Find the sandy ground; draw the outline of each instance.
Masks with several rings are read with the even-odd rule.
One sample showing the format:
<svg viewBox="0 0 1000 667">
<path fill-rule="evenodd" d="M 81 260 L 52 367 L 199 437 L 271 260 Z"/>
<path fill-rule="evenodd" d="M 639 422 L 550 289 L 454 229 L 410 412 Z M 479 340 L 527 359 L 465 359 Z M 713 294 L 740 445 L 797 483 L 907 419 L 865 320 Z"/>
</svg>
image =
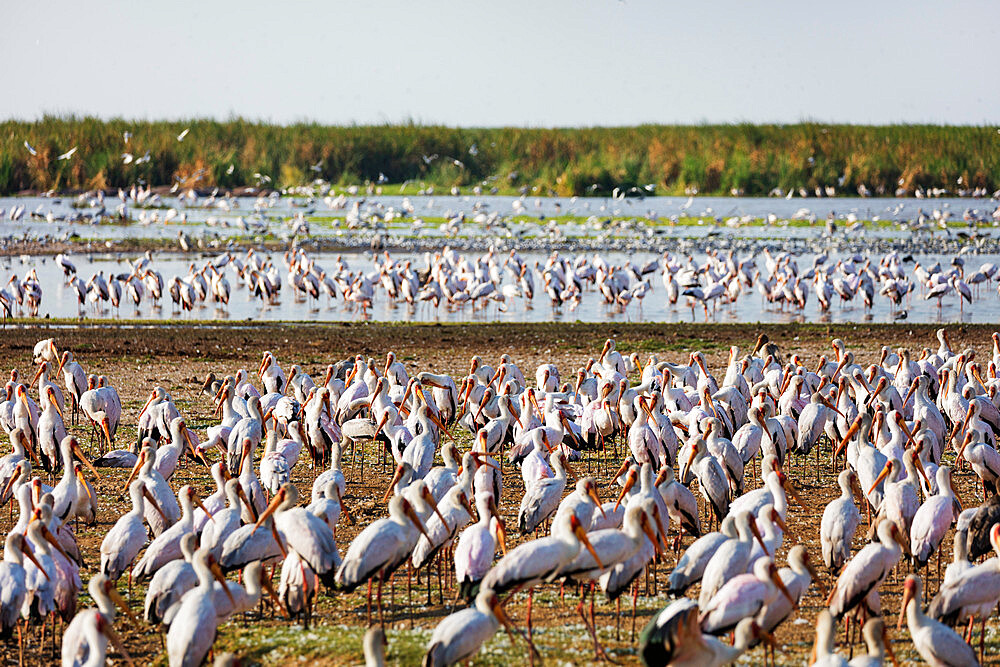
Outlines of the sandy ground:
<svg viewBox="0 0 1000 667">
<path fill-rule="evenodd" d="M 135 420 L 152 387 L 159 385 L 168 390 L 192 427 L 202 432 L 211 422 L 211 402 L 199 391 L 206 373 L 227 374 L 240 368 L 255 369 L 262 351 L 271 350 L 286 369 L 296 362 L 315 377 L 323 374 L 327 364 L 357 353 L 379 358 L 392 349 L 409 370 L 464 374 L 473 354 L 492 362 L 508 351 L 527 374 L 542 362 L 556 363 L 565 377 L 598 353 L 605 338 L 615 336 L 622 351 L 685 362 L 690 351 L 701 349 L 719 378 L 731 344 L 747 350 L 762 330 L 787 354 L 798 353 L 809 366 L 829 351 L 832 338 L 842 337 L 862 363 L 875 361 L 882 344 L 913 349 L 936 345 L 933 326 L 814 325 L 598 325 L 594 324 L 460 325 L 400 325 L 344 324 L 324 326 L 290 324 L 240 327 L 185 326 L 9 328 L 0 335 L 0 368 L 30 373 L 31 347 L 40 339 L 54 337 L 60 349 L 70 349 L 89 372 L 106 375 L 123 398 L 125 414 L 117 436 L 118 447 L 133 443 L 136 437 Z M 267 607 L 260 616 L 230 622 L 221 628 L 217 648 L 234 651 L 252 663 L 287 664 L 303 661 L 337 664 L 361 664 L 360 636 L 366 623 L 364 590 L 351 595 L 324 592 L 311 628 L 304 632 L 299 621 L 286 621 Z M 412 580 L 412 605 L 407 605 L 406 572 L 398 573 L 390 613 L 388 660 L 400 665 L 417 663 L 430 631 L 452 607 L 451 570 L 444 569 L 444 594 L 438 593 L 436 575 L 431 604 L 425 575 Z M 538 591 L 534 614 L 535 638 L 547 663 L 581 663 L 592 656 L 589 640 L 575 609 L 578 592 L 552 585 Z M 787 467 L 807 506 L 791 506 L 788 524 L 819 563 L 818 525 L 824 507 L 838 492 L 829 462 L 829 445 L 824 443 L 818 470 L 813 462 L 791 462 Z M 364 476 L 348 458 L 344 463 L 349 482 L 345 502 L 362 525 L 385 513 L 381 500 L 391 472 L 379 453 L 368 449 Z M 80 527 L 79 538 L 88 568 L 82 574 L 85 583 L 96 569 L 102 537 L 127 507 L 120 495 L 128 470 L 108 470 L 97 485 L 100 509 L 97 527 Z M 812 644 L 814 617 L 825 601 L 814 585 L 796 614 L 778 629 L 778 664 L 804 664 Z M 636 664 L 628 598 L 622 601 L 622 618 L 616 618 L 616 608 L 599 596 L 596 610 L 601 639 L 615 661 Z M 165 664 L 158 632 L 120 620 L 118 624 L 135 663 Z M 637 634 L 651 614 L 666 604 L 665 575 L 673 565 L 672 557 L 657 567 L 655 576 L 639 580 Z M 480 664 L 515 664 L 528 658 L 523 642 L 512 645 L 501 632 L 476 662 Z M 964 326 L 951 329 L 953 345 L 989 354 L 991 327 Z M 589 459 L 576 465 L 577 473 L 597 475 L 606 498 L 617 491 L 606 486 L 621 460 Z M 190 482 L 205 496 L 215 489 L 203 468 L 187 461 L 174 477 L 173 487 Z M 513 527 L 522 490 L 519 475 L 509 473 L 501 510 Z M 902 576 L 883 587 L 883 605 L 895 626 L 902 581 Z M 973 490 L 974 474 L 967 470 L 955 475 L 964 503 L 979 504 L 982 495 Z M 1000 665 L 996 617 L 987 626 L 987 660 Z M 304 452 L 293 478 L 305 495 L 314 476 Z M 915 657 L 905 630 L 891 632 L 903 663 Z M 36 634 L 28 641 L 32 665 L 52 662 L 49 642 L 40 656 Z M 359 528 L 341 521 L 337 539 L 343 552 Z M 508 613 L 521 625 L 524 617 L 522 596 L 508 603 Z M 132 606 L 142 609 L 142 586 L 132 589 Z M 764 661 L 760 648 L 743 659 L 753 665 Z M 950 560 L 951 537 L 947 537 L 941 550 L 945 564 Z M 3 664 L 16 664 L 17 654 L 7 646 Z M 781 566 L 791 541 L 787 538 L 778 558 Z M 74 430 L 89 443 L 89 427 Z M 460 449 L 469 446 L 468 434 L 460 435 Z M 834 578 L 824 573 L 824 584 L 831 587 Z M 128 587 L 124 578 L 118 588 L 124 593 Z M 509 547 L 519 542 L 512 531 Z"/>
</svg>

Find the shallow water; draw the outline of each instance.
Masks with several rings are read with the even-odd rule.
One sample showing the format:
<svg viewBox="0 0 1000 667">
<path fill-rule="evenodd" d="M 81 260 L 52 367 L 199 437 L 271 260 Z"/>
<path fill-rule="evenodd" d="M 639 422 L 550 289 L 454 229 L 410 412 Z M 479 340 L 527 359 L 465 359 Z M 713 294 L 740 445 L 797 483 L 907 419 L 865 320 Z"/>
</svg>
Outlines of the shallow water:
<svg viewBox="0 0 1000 667">
<path fill-rule="evenodd" d="M 179 233 L 207 240 L 267 232 L 281 238 L 292 238 L 290 219 L 302 214 L 313 237 L 349 239 L 342 220 L 349 214 L 361 216 L 368 228 L 378 227 L 404 248 L 417 236 L 442 244 L 440 224 L 415 225 L 415 219 L 465 217 L 457 244 L 477 242 L 481 248 L 496 241 L 526 249 L 521 254 L 530 263 L 544 261 L 550 240 L 582 239 L 613 250 L 601 253 L 609 264 L 641 263 L 655 258 L 647 227 L 626 225 L 610 228 L 601 222 L 610 218 L 665 222 L 676 217 L 698 217 L 700 225 L 656 226 L 657 247 L 674 247 L 700 262 L 708 250 L 733 246 L 742 260 L 760 245 L 734 239 L 771 240 L 794 253 L 803 271 L 812 265 L 815 252 L 829 252 L 831 266 L 840 256 L 837 248 L 862 248 L 871 240 L 897 248 L 926 265 L 938 261 L 947 269 L 953 256 L 920 254 L 921 243 L 904 225 L 922 214 L 934 218 L 944 214 L 954 223 L 969 215 L 993 227 L 997 202 L 989 199 L 761 198 L 661 197 L 630 199 L 487 196 L 397 196 L 387 189 L 380 194 L 326 200 L 302 197 L 215 199 L 204 197 L 193 203 L 165 196 L 157 209 L 128 206 L 130 217 L 147 221 L 128 224 L 91 224 L 69 220 L 99 210 L 75 197 L 0 198 L 0 235 L 10 239 L 66 239 L 176 238 Z M 653 292 L 625 308 L 604 304 L 599 294 L 590 287 L 576 307 L 553 307 L 536 275 L 534 300 L 510 299 L 502 305 L 492 300 L 482 307 L 393 304 L 380 288 L 369 311 L 323 296 L 317 301 L 297 300 L 285 284 L 275 304 L 265 304 L 251 297 L 231 268 L 226 273 L 234 293 L 228 308 L 200 303 L 192 313 L 178 313 L 166 297 L 159 305 L 146 298 L 137 309 L 129 302 L 118 310 L 92 303 L 81 309 L 49 257 L 2 259 L 0 279 L 37 268 L 44 295 L 39 314 L 54 317 L 115 317 L 160 320 L 189 319 L 350 321 L 360 319 L 415 321 L 705 321 L 702 307 L 690 308 L 683 297 L 677 305 L 667 304 L 660 272 L 648 276 Z M 865 309 L 860 297 L 843 304 L 837 296 L 829 312 L 821 312 L 812 291 L 805 309 L 779 309 L 764 303 L 756 291 L 746 290 L 734 304 L 718 304 L 708 315 L 708 321 L 729 322 L 848 321 L 987 322 L 1000 320 L 1000 299 L 992 282 L 977 289 L 974 304 L 962 306 L 954 293 L 941 302 L 924 300 L 919 289 L 901 306 L 906 318 L 890 308 L 888 298 L 877 295 L 873 309 Z M 108 274 L 130 272 L 123 256 L 73 255 L 84 281 L 100 270 Z M 153 263 L 165 280 L 187 274 L 190 261 L 203 266 L 205 258 L 160 252 Z M 336 256 L 343 256 L 353 270 L 372 271 L 371 255 L 360 252 L 312 255 L 320 266 L 332 266 Z M 472 220 L 493 214 L 529 221 L 490 227 Z M 985 262 L 1000 263 L 1000 255 L 966 256 L 968 274 Z M 893 220 L 894 225 L 859 228 L 851 226 L 855 220 Z M 394 252 L 392 257 L 424 264 L 422 253 Z M 561 223 L 553 230 L 549 218 L 562 215 L 588 219 Z M 11 209 L 23 206 L 26 214 L 16 223 L 9 219 Z M 112 213 L 121 202 L 116 196 L 104 200 L 105 209 Z M 828 217 L 836 222 L 837 239 L 826 237 Z M 770 217 L 774 224 L 747 226 L 745 220 Z M 363 236 L 352 235 L 350 244 L 367 246 Z M 167 223 L 162 220 L 173 207 L 177 219 Z M 273 254 L 275 262 L 286 276 L 280 253 Z M 992 228 L 979 229 L 980 236 L 991 237 Z M 997 251 L 995 239 L 981 250 Z M 938 252 L 959 246 L 936 245 Z M 694 243 L 669 239 L 700 239 Z M 627 248 L 651 250 L 622 252 Z"/>
<path fill-rule="evenodd" d="M 661 231 L 670 236 L 699 237 L 716 232 L 754 238 L 815 238 L 824 231 L 827 218 L 835 219 L 842 231 L 855 219 L 904 223 L 935 212 L 948 213 L 952 222 L 960 222 L 966 212 L 979 219 L 991 218 L 998 204 L 992 199 L 796 198 L 651 197 L 634 199 L 484 196 L 398 196 L 387 189 L 380 195 L 345 197 L 332 206 L 322 198 L 290 197 L 271 199 L 244 197 L 227 200 L 202 198 L 193 204 L 164 196 L 159 207 L 151 210 L 128 205 L 132 224 L 93 224 L 69 221 L 80 214 L 92 215 L 98 210 L 93 199 L 80 206 L 76 197 L 0 197 L 0 232 L 9 237 L 64 238 L 73 235 L 86 239 L 175 238 L 180 230 L 189 235 L 224 238 L 267 230 L 280 236 L 291 233 L 284 221 L 301 213 L 309 222 L 312 236 L 336 236 L 344 231 L 328 222 L 330 217 L 343 218 L 357 205 L 357 211 L 365 220 L 375 217 L 388 233 L 414 235 L 412 221 L 416 218 L 450 218 L 464 214 L 463 234 L 474 236 L 495 233 L 471 222 L 477 214 L 526 217 L 542 223 L 554 216 L 594 217 L 594 222 L 613 217 L 665 222 L 678 217 L 701 218 L 702 225 L 667 227 Z M 864 229 L 864 235 L 876 238 L 909 237 L 909 232 L 894 226 Z M 565 236 L 590 236 L 600 233 L 596 225 L 563 225 Z M 774 225 L 749 227 L 737 224 L 739 218 L 765 219 L 774 215 Z M 9 220 L 9 212 L 22 205 L 26 213 L 17 223 Z M 541 229 L 534 222 L 512 225 L 514 232 Z M 104 208 L 112 214 L 121 201 L 116 197 L 104 199 Z M 419 233 L 427 237 L 441 234 L 436 225 L 425 225 Z M 815 220 L 814 226 L 788 226 L 787 220 Z M 174 221 L 162 222 L 170 208 L 178 211 Z M 138 218 L 156 215 L 158 222 L 140 222 Z"/>
<path fill-rule="evenodd" d="M 536 277 L 534 299 L 512 298 L 502 306 L 490 300 L 485 307 L 435 307 L 427 302 L 411 306 L 392 303 L 382 289 L 377 287 L 373 307 L 365 312 L 340 300 L 331 300 L 324 292 L 318 300 L 297 300 L 288 284 L 283 284 L 276 303 L 266 304 L 251 296 L 230 265 L 224 272 L 233 290 L 228 309 L 210 302 L 198 304 L 192 312 L 181 312 L 171 302 L 166 290 L 160 304 L 154 304 L 148 295 L 137 308 L 124 297 L 120 309 L 90 303 L 80 310 L 73 292 L 50 256 L 3 258 L 0 262 L 0 277 L 5 283 L 11 274 L 21 277 L 35 267 L 43 292 L 39 315 L 63 318 L 86 317 L 189 321 L 222 319 L 234 322 L 256 320 L 354 321 L 359 320 L 433 322 L 551 321 L 620 322 L 662 321 L 667 322 L 707 320 L 701 305 L 690 308 L 683 296 L 675 306 L 667 303 L 660 270 L 647 276 L 653 291 L 625 308 L 604 304 L 599 293 L 588 286 L 578 307 L 554 307 L 541 288 L 542 282 Z M 708 322 L 882 322 L 901 321 L 886 297 L 876 294 L 874 308 L 865 309 L 860 296 L 843 305 L 837 295 L 829 312 L 821 313 L 815 295 L 810 291 L 805 310 L 778 309 L 764 303 L 757 291 L 746 289 L 734 304 L 721 304 L 709 311 Z M 902 305 L 909 322 L 991 322 L 1000 320 L 1000 302 L 994 281 L 976 291 L 974 303 L 960 308 L 955 293 L 944 299 L 940 311 L 935 300 L 924 300 L 919 287 Z M 84 282 L 100 270 L 107 276 L 131 272 L 125 255 L 73 255 L 72 259 Z M 208 261 L 207 257 L 157 252 L 151 267 L 161 273 L 166 284 L 174 275 L 184 277 L 193 261 L 199 268 Z M 344 259 L 352 271 L 372 271 L 372 254 L 360 253 L 312 253 L 317 266 L 332 268 L 337 256 Z M 617 265 L 629 260 L 638 266 L 657 257 L 652 253 L 602 253 L 605 261 Z M 982 262 L 1000 263 L 999 255 L 984 255 L 967 259 L 966 273 L 976 270 Z M 425 262 L 422 253 L 392 253 L 394 259 L 411 260 L 420 267 Z M 951 257 L 928 255 L 915 258 L 926 264 L 938 261 L 947 269 Z M 520 255 L 530 264 L 544 261 L 548 254 L 524 252 Z M 803 271 L 812 265 L 814 255 L 808 252 L 795 258 Z M 286 273 L 281 253 L 272 253 L 272 257 L 284 280 Z M 704 254 L 692 253 L 696 262 L 703 260 Z M 912 273 L 913 264 L 906 264 L 907 273 Z M 840 258 L 832 253 L 829 264 Z"/>
</svg>

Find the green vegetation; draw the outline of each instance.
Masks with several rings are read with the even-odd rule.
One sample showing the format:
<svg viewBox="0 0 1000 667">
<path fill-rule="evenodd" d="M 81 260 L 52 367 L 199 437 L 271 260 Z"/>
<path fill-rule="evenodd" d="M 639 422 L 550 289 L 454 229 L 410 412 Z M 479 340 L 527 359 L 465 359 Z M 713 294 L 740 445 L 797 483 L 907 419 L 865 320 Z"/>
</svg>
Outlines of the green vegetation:
<svg viewBox="0 0 1000 667">
<path fill-rule="evenodd" d="M 991 192 L 1000 187 L 1000 135 L 990 127 L 913 126 L 781 125 L 653 126 L 567 129 L 473 128 L 409 125 L 332 127 L 315 124 L 280 126 L 241 120 L 137 121 L 68 117 L 46 117 L 33 122 L 11 121 L 0 123 L 0 194 L 29 190 L 115 188 L 133 184 L 237 187 L 244 185 L 298 186 L 319 178 L 336 185 L 376 183 L 408 184 L 408 194 L 428 185 L 447 188 L 482 185 L 499 191 L 570 195 L 608 194 L 617 188 L 669 194 L 697 191 L 702 194 L 767 194 L 777 187 L 785 191 L 831 186 L 840 194 L 855 194 L 861 185 L 874 194 L 940 188 L 952 191 L 982 187 Z M 56 158 L 75 146 L 78 152 L 64 161 Z M 181 142 L 177 138 L 186 127 L 191 129 Z M 38 154 L 32 155 L 24 144 L 26 140 Z M 134 156 L 127 165 L 122 154 Z M 127 145 L 122 135 L 132 133 Z"/>
<path fill-rule="evenodd" d="M 716 341 L 697 338 L 679 338 L 670 336 L 662 339 L 650 338 L 633 341 L 623 341 L 617 344 L 616 349 L 623 354 L 629 354 L 633 352 L 641 353 L 686 352 L 699 350 L 710 352 L 719 348 L 723 345 Z"/>
</svg>

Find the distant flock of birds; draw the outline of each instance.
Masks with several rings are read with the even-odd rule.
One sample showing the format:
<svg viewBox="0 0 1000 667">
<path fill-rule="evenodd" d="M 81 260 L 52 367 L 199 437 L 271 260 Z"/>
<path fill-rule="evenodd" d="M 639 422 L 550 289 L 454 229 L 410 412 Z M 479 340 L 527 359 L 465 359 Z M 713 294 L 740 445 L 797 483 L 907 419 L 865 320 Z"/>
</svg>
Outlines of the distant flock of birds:
<svg viewBox="0 0 1000 667">
<path fill-rule="evenodd" d="M 1000 266 L 989 261 L 966 273 L 966 259 L 959 254 L 947 267 L 938 262 L 928 266 L 894 251 L 877 258 L 855 254 L 834 259 L 825 253 L 814 256 L 809 266 L 800 266 L 797 257 L 785 251 L 741 258 L 733 252 L 710 251 L 702 258 L 668 253 L 636 265 L 632 260 L 615 262 L 599 253 L 552 253 L 542 261 L 525 259 L 516 250 L 463 254 L 448 247 L 436 252 L 425 252 L 421 259 L 395 259 L 386 251 L 354 264 L 339 255 L 325 268 L 303 248 L 292 249 L 277 257 L 251 249 L 243 253 L 228 251 L 189 266 L 187 274 L 164 278 L 151 251 L 129 262 L 127 271 L 115 274 L 101 270 L 87 278 L 80 276 L 71 257 L 60 253 L 54 263 L 75 295 L 80 316 L 90 313 L 100 316 L 131 302 L 136 315 L 145 301 L 158 309 L 168 297 L 174 311 L 189 312 L 210 303 L 227 310 L 234 284 L 265 306 L 279 303 L 283 292 L 313 308 L 338 302 L 364 318 L 379 301 L 413 310 L 423 304 L 448 311 L 481 310 L 494 305 L 500 312 L 519 300 L 528 309 L 541 294 L 555 308 L 573 312 L 586 299 L 596 300 L 613 311 L 623 312 L 663 288 L 653 307 L 703 309 L 704 318 L 756 292 L 766 308 L 803 313 L 812 295 L 821 313 L 860 302 L 863 308 L 871 310 L 880 299 L 887 301 L 894 318 L 906 318 L 905 306 L 914 298 L 936 301 L 939 310 L 947 300 L 963 309 L 986 288 L 1000 292 Z M 0 307 L 4 316 L 39 316 L 44 292 L 35 266 L 19 278 L 15 273 L 0 290 Z"/>
<path fill-rule="evenodd" d="M 383 664 L 385 639 L 382 589 L 402 569 L 425 577 L 430 598 L 435 568 L 470 605 L 441 618 L 428 641 L 424 665 L 456 664 L 473 656 L 502 626 L 536 658 L 531 613 L 534 589 L 556 582 L 581 592 L 576 611 L 589 632 L 597 658 L 606 657 L 593 608 L 596 588 L 617 605 L 631 591 L 633 629 L 642 573 L 657 581 L 657 564 L 673 563 L 666 586 L 676 599 L 652 618 L 639 637 L 639 654 L 646 665 L 724 665 L 774 636 L 814 583 L 825 590 L 820 563 L 836 578 L 817 621 L 814 665 L 848 664 L 835 649 L 836 620 L 860 629 L 869 652 L 849 664 L 878 665 L 893 657 L 880 590 L 892 573 L 907 573 L 898 626 L 906 622 L 914 649 L 932 665 L 974 665 L 973 622 L 979 619 L 981 657 L 987 620 L 1000 600 L 1000 456 L 995 447 L 1000 428 L 1000 334 L 992 334 L 992 353 L 953 349 L 946 330 L 939 330 L 937 348 L 889 350 L 865 367 L 839 338 L 818 361 L 788 356 L 762 336 L 748 353 L 732 346 L 727 363 L 711 372 L 701 351 L 678 363 L 621 354 L 609 338 L 597 357 L 566 376 L 552 363 L 542 363 L 530 377 L 505 353 L 492 366 L 476 355 L 463 376 L 410 371 L 389 351 L 384 362 L 358 355 L 329 364 L 323 377 L 312 378 L 297 364 L 285 369 L 266 351 L 256 369 L 207 378 L 202 389 L 216 416 L 203 434 L 193 431 L 168 392 L 156 385 L 135 419 L 137 438 L 122 437 L 123 401 L 107 377 L 89 375 L 68 349 L 60 353 L 53 338 L 34 347 L 35 374 L 27 384 L 13 371 L 0 404 L 0 425 L 9 435 L 12 453 L 0 459 L 0 501 L 18 506 L 0 566 L 0 635 L 23 655 L 25 635 L 56 638 L 56 618 L 66 623 L 61 636 L 63 665 L 103 664 L 112 648 L 130 661 L 116 619 L 116 604 L 132 626 L 162 630 L 170 666 L 200 665 L 210 653 L 221 623 L 255 609 L 265 595 L 282 615 L 310 618 L 321 590 L 332 596 L 368 586 L 367 622 L 372 625 L 372 587 L 376 586 L 378 623 L 364 644 L 368 664 Z M 366 523 L 341 552 L 337 529 L 364 476 L 364 442 L 376 442 L 396 466 L 384 497 L 388 514 Z M 822 553 L 810 553 L 789 530 L 801 498 L 791 476 L 810 479 L 832 464 L 839 470 L 839 491 L 810 530 L 818 534 Z M 95 606 L 78 610 L 83 561 L 73 526 L 111 521 L 87 588 Z M 132 468 L 124 485 L 132 510 L 113 515 L 90 479 L 98 467 Z M 923 580 L 954 525 L 954 556 L 927 607 L 922 606 Z M 986 501 L 978 507 L 962 505 L 952 476 L 956 467 L 972 469 Z M 147 585 L 141 622 L 116 588 L 125 577 Z M 505 608 L 518 592 L 527 592 L 526 633 L 515 627 Z M 215 490 L 204 498 L 174 477 L 181 465 Z M 501 501 L 512 485 L 525 488 L 515 516 L 503 516 Z M 312 490 L 303 494 L 292 481 L 293 471 L 309 465 Z M 100 457 L 91 462 L 80 445 L 87 428 Z M 345 450 L 361 473 L 350 483 L 342 465 Z M 466 430 L 472 443 L 464 452 L 451 433 Z M 788 535 L 792 541 L 784 569 L 776 561 Z M 506 539 L 515 520 L 520 543 L 510 549 Z M 274 566 L 281 566 L 277 590 L 270 581 Z M 964 638 L 952 628 L 968 623 Z M 999 557 L 975 563 L 994 550 Z M 819 460 L 825 445 L 832 460 Z"/>
<path fill-rule="evenodd" d="M 428 241 L 428 231 L 444 240 L 468 235 L 519 240 L 528 236 L 562 242 L 570 239 L 558 216 L 574 215 L 588 236 L 600 239 L 616 232 L 643 239 L 656 233 L 646 222 L 678 223 L 683 218 L 697 218 L 708 227 L 710 238 L 723 228 L 736 229 L 761 222 L 769 226 L 784 226 L 793 221 L 822 222 L 818 215 L 805 206 L 790 215 L 766 214 L 721 215 L 710 206 L 697 209 L 696 188 L 674 212 L 641 207 L 641 202 L 656 192 L 656 184 L 613 189 L 608 198 L 572 197 L 546 204 L 556 193 L 523 186 L 506 211 L 483 196 L 499 194 L 493 178 L 465 190 L 455 187 L 439 192 L 466 199 L 437 201 L 435 186 L 420 187 L 417 200 L 403 195 L 399 201 L 383 201 L 385 176 L 363 186 L 351 185 L 339 192 L 321 178 L 309 184 L 275 191 L 267 174 L 253 173 L 253 187 L 246 188 L 242 197 L 219 187 L 195 189 L 207 172 L 203 168 L 174 180 L 167 196 L 144 183 L 118 189 L 117 197 L 102 190 L 84 191 L 68 201 L 53 191 L 42 193 L 46 200 L 29 210 L 27 204 L 18 202 L 0 210 L 0 218 L 16 223 L 34 221 L 57 225 L 94 225 L 104 223 L 150 225 L 205 225 L 191 239 L 184 231 L 177 232 L 181 247 L 208 250 L 224 245 L 230 228 L 248 234 L 273 234 L 288 241 L 312 235 L 311 222 L 314 215 L 335 217 L 337 227 L 375 234 L 372 240 L 356 236 L 348 242 L 381 245 L 402 222 L 409 222 L 408 234 Z M 915 236 L 942 231 L 949 237 L 960 216 L 969 229 L 957 235 L 982 237 L 976 227 L 1000 225 L 1000 205 L 991 209 L 966 207 L 960 214 L 945 204 L 926 213 L 921 206 L 912 217 L 904 215 L 905 203 L 868 211 L 873 223 L 891 220 L 895 229 Z M 826 217 L 826 235 L 833 237 L 842 221 L 848 239 L 865 234 L 868 223 L 853 210 L 839 216 L 830 210 Z M 990 195 L 985 190 L 960 188 L 954 194 L 939 188 L 925 191 L 918 188 L 913 196 L 951 196 L 984 198 Z M 124 164 L 143 164 L 151 159 L 149 152 L 139 157 L 128 149 L 120 155 Z M 811 196 L 806 190 L 784 192 L 777 189 L 770 194 L 790 199 L 796 195 Z M 462 162 L 437 154 L 422 157 L 427 164 L 440 158 L 461 166 Z M 816 197 L 836 196 L 837 188 L 815 188 Z M 58 240 L 67 241 L 73 234 L 70 227 L 62 227 Z M 433 227 L 422 215 L 445 218 Z M 58 158 L 73 159 L 75 148 Z M 315 163 L 309 169 L 320 173 L 323 165 Z M 872 194 L 863 187 L 857 193 L 863 197 Z M 587 189 L 591 195 L 600 189 L 596 184 Z M 994 192 L 989 202 L 1000 199 L 1000 192 Z M 236 166 L 231 164 L 225 173 L 232 174 Z M 732 196 L 742 196 L 743 192 L 733 189 Z M 401 185 L 401 195 L 410 181 Z M 67 202 L 70 210 L 60 209 Z"/>
</svg>

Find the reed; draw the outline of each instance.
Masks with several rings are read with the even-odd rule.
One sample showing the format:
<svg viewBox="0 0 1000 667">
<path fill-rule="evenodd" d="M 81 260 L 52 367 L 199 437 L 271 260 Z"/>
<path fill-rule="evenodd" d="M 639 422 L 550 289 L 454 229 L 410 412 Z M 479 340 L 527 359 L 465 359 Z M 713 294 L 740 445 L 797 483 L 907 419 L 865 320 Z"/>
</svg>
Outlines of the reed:
<svg viewBox="0 0 1000 667">
<path fill-rule="evenodd" d="M 990 127 L 910 125 L 866 126 L 824 124 L 659 126 L 563 129 L 501 128 L 459 128 L 418 125 L 327 126 L 310 123 L 275 125 L 235 118 L 228 120 L 141 121 L 47 116 L 35 121 L 0 122 L 0 193 L 127 187 L 133 184 L 234 187 L 260 184 L 258 173 L 280 187 L 303 185 L 317 178 L 340 185 L 382 181 L 397 184 L 410 182 L 441 187 L 482 185 L 505 192 L 527 191 L 568 195 L 608 194 L 615 188 L 653 188 L 658 195 L 686 193 L 766 195 L 777 188 L 785 191 L 832 186 L 838 194 L 855 195 L 862 186 L 873 194 L 912 194 L 918 189 L 942 188 L 952 192 L 980 187 L 992 192 L 1000 187 L 1000 135 Z M 69 161 L 56 158 L 75 145 L 79 150 Z M 126 165 L 121 154 L 130 152 L 136 159 Z M 33 157 L 24 146 L 25 140 L 38 151 Z M 182 142 L 176 138 L 186 127 L 191 129 Z"/>
</svg>

